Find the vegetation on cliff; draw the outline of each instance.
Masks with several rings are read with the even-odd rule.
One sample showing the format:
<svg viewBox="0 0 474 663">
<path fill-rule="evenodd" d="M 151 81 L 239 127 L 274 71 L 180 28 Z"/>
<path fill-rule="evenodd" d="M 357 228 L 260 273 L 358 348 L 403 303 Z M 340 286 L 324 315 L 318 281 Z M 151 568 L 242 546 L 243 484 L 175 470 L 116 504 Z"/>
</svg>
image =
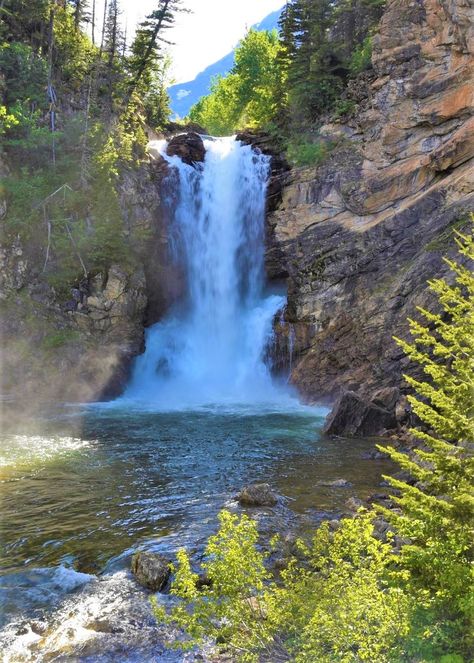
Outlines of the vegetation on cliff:
<svg viewBox="0 0 474 663">
<path fill-rule="evenodd" d="M 274 660 L 293 660 L 301 662 L 411 661 L 463 663 L 472 651 L 472 582 L 474 499 L 471 486 L 474 478 L 473 448 L 474 439 L 474 235 L 456 234 L 463 262 L 448 261 L 455 282 L 439 280 L 430 281 L 430 287 L 438 297 L 441 313 L 420 310 L 426 323 L 411 321 L 413 343 L 398 341 L 409 357 L 424 370 L 426 380 L 405 376 L 417 395 L 411 397 L 412 406 L 422 425 L 413 431 L 420 444 L 411 454 L 385 448 L 394 461 L 411 476 L 406 482 L 389 476 L 395 508 L 376 507 L 371 511 L 360 510 L 354 519 L 343 519 L 334 534 L 326 523 L 315 534 L 310 545 L 300 541 L 298 556 L 291 559 L 277 581 L 265 569 L 265 554 L 258 550 L 257 524 L 244 516 L 240 519 L 225 511 L 220 516 L 220 531 L 208 541 L 203 568 L 208 581 L 202 586 L 184 549 L 180 553 L 172 593 L 181 600 L 169 614 L 154 601 L 156 615 L 187 630 L 189 646 L 210 636 L 242 661 L 256 661 L 264 651 Z M 373 521 L 381 512 L 391 526 L 384 542 L 375 534 Z"/>
<path fill-rule="evenodd" d="M 8 169 L 3 184 L 7 208 L 5 227 L 7 237 L 19 236 L 27 244 L 33 241 L 43 249 L 43 270 L 53 285 L 66 288 L 81 274 L 104 268 L 115 262 L 125 265 L 134 259 L 125 233 L 117 186 L 124 169 L 136 166 L 145 155 L 147 125 L 157 129 L 167 121 L 169 113 L 166 83 L 168 61 L 161 51 L 164 31 L 173 24 L 175 13 L 181 9 L 179 0 L 158 0 L 156 9 L 139 27 L 129 50 L 120 23 L 120 9 L 117 0 L 110 0 L 99 39 L 95 33 L 96 24 L 88 27 L 92 19 L 85 2 L 68 3 L 57 0 L 27 0 L 2 2 L 2 23 L 0 29 L 0 135 Z"/>
<path fill-rule="evenodd" d="M 342 115 L 354 108 L 354 103 L 347 94 L 347 84 L 351 79 L 371 67 L 371 37 L 383 8 L 383 0 L 341 0 L 335 3 L 328 0 L 293 0 L 285 5 L 280 22 L 280 33 L 250 30 L 236 50 L 234 66 L 229 75 L 215 80 L 210 94 L 199 101 L 190 111 L 190 119 L 200 124 L 216 135 L 228 134 L 245 127 L 265 129 L 288 142 L 290 158 L 297 163 L 318 162 L 325 148 L 314 142 L 312 134 L 320 119 L 331 114 Z"/>
</svg>

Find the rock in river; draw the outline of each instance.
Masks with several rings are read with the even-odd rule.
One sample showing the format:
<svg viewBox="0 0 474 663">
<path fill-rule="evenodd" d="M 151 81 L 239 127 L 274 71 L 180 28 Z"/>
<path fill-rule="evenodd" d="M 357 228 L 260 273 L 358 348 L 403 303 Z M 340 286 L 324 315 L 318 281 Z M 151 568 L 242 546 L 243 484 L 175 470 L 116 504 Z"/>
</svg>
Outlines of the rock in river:
<svg viewBox="0 0 474 663">
<path fill-rule="evenodd" d="M 131 570 L 139 584 L 148 589 L 154 591 L 158 591 L 164 588 L 170 576 L 170 561 L 163 556 L 157 553 L 139 551 L 133 555 L 131 565 Z"/>
<path fill-rule="evenodd" d="M 237 499 L 242 506 L 275 506 L 278 500 L 276 495 L 271 488 L 269 484 L 265 483 L 261 483 L 259 484 L 251 484 L 243 488 L 238 495 Z"/>
</svg>

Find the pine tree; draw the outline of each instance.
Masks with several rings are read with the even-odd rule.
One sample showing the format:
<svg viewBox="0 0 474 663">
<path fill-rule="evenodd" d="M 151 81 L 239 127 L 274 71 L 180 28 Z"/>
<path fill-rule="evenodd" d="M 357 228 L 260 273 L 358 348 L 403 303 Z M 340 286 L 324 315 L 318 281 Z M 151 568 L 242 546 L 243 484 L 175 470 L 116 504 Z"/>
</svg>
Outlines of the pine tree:
<svg viewBox="0 0 474 663">
<path fill-rule="evenodd" d="M 171 43 L 165 39 L 164 33 L 174 25 L 176 12 L 184 11 L 181 0 L 158 0 L 158 6 L 139 26 L 131 49 L 132 53 L 129 64 L 132 77 L 128 95 L 128 101 L 141 84 L 147 88 L 151 82 L 156 64 L 161 55 L 161 47 L 163 43 L 167 44 Z"/>
<path fill-rule="evenodd" d="M 77 31 L 81 27 L 83 23 L 88 23 L 91 19 L 88 6 L 89 4 L 88 0 L 68 0 L 73 7 L 74 23 Z"/>
<path fill-rule="evenodd" d="M 473 484 L 474 468 L 474 235 L 456 232 L 462 262 L 445 259 L 454 277 L 452 284 L 442 279 L 431 280 L 428 285 L 438 298 L 441 314 L 419 308 L 424 322 L 409 320 L 413 342 L 396 339 L 409 358 L 423 369 L 426 379 L 406 375 L 405 379 L 414 392 L 409 398 L 414 412 L 425 428 L 411 431 L 423 445 L 409 455 L 391 448 L 380 447 L 398 464 L 413 477 L 414 485 L 388 476 L 389 484 L 398 491 L 394 498 L 400 512 L 379 508 L 398 533 L 410 541 L 401 548 L 400 563 L 409 573 L 409 582 L 429 611 L 433 642 L 439 640 L 440 646 L 446 648 L 448 640 L 457 640 L 458 653 L 468 649 L 469 619 L 473 617 L 472 577 L 474 506 Z M 433 628 L 437 621 L 440 626 Z"/>
<path fill-rule="evenodd" d="M 105 85 L 107 91 L 106 95 L 111 106 L 114 84 L 117 83 L 120 76 L 121 64 L 121 53 L 123 49 L 124 36 L 119 21 L 120 12 L 118 0 L 109 0 L 107 18 L 104 29 L 104 38 L 103 51 L 106 59 L 104 75 Z"/>
</svg>

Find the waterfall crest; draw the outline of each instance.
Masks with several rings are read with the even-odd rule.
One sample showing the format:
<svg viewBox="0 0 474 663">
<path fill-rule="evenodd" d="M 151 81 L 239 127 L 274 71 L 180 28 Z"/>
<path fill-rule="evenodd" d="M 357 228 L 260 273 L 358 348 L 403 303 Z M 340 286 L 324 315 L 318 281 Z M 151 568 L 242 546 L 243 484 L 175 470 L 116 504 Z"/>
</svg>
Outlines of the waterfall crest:
<svg viewBox="0 0 474 663">
<path fill-rule="evenodd" d="M 293 399 L 286 390 L 274 384 L 264 357 L 266 348 L 272 336 L 272 322 L 275 314 L 284 305 L 285 296 L 264 293 L 264 226 L 266 187 L 269 170 L 269 158 L 232 138 L 204 139 L 206 151 L 205 162 L 194 167 L 185 163 L 177 156 L 166 156 L 166 141 L 158 141 L 153 145 L 179 174 L 179 196 L 172 225 L 171 243 L 174 259 L 182 265 L 186 276 L 186 292 L 182 302 L 162 320 L 146 331 L 146 351 L 136 360 L 131 381 L 123 397 L 132 401 L 151 404 L 159 409 L 272 402 Z"/>
</svg>

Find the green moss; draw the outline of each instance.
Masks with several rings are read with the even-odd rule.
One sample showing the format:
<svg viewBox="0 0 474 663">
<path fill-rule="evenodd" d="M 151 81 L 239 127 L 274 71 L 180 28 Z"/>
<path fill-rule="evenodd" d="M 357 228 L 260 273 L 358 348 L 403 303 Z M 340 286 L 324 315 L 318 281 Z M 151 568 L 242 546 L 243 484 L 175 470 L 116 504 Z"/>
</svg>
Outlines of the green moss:
<svg viewBox="0 0 474 663">
<path fill-rule="evenodd" d="M 444 251 L 452 244 L 453 236 L 456 230 L 462 230 L 466 226 L 469 221 L 467 214 L 464 214 L 459 217 L 451 221 L 447 227 L 436 237 L 426 245 L 425 249 L 428 251 Z"/>
<path fill-rule="evenodd" d="M 45 350 L 52 350 L 61 347 L 65 345 L 76 341 L 80 339 L 80 334 L 78 331 L 70 329 L 62 329 L 47 335 L 42 341 L 42 348 Z"/>
</svg>

